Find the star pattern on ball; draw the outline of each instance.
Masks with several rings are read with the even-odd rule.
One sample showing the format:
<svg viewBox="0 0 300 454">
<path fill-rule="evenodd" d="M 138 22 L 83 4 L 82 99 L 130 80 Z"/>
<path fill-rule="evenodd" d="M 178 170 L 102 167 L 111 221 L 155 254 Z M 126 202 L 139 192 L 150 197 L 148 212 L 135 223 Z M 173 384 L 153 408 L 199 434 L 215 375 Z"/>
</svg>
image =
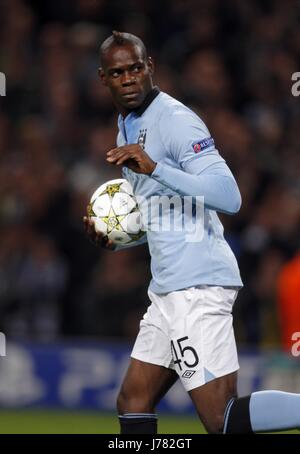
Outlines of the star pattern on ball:
<svg viewBox="0 0 300 454">
<path fill-rule="evenodd" d="M 120 190 L 121 183 L 118 183 L 114 184 L 108 185 L 101 195 L 106 193 L 111 197 L 113 197 L 114 194 L 121 191 Z"/>
<path fill-rule="evenodd" d="M 122 220 L 127 216 L 125 215 L 116 215 L 113 210 L 112 207 L 108 215 L 108 216 L 103 217 L 101 218 L 104 223 L 107 224 L 107 234 L 111 233 L 114 230 L 123 231 L 122 225 L 121 224 Z"/>
</svg>

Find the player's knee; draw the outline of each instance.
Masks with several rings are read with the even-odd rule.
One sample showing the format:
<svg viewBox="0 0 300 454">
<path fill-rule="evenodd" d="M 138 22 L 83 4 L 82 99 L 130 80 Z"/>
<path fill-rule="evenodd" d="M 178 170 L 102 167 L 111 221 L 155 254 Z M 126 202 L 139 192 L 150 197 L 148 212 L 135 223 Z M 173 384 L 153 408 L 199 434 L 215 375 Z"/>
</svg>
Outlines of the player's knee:
<svg viewBox="0 0 300 454">
<path fill-rule="evenodd" d="M 150 413 L 153 412 L 152 404 L 145 394 L 141 393 L 136 390 L 132 389 L 131 390 L 127 388 L 128 389 L 122 389 L 118 395 L 117 400 L 117 409 L 119 414 L 130 413 L 141 413 L 146 412 Z"/>
</svg>

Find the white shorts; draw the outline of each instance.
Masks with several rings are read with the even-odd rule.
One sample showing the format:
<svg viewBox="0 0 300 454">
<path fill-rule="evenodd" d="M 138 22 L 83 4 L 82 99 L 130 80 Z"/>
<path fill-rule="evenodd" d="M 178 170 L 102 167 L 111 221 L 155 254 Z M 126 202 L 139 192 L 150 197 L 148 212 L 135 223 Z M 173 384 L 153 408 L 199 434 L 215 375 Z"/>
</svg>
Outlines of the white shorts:
<svg viewBox="0 0 300 454">
<path fill-rule="evenodd" d="M 200 286 L 172 292 L 165 294 L 156 294 L 149 290 L 148 293 L 151 303 L 140 324 L 140 329 L 132 352 L 131 357 L 141 361 L 166 367 L 175 370 L 179 376 L 184 388 L 188 391 L 203 385 L 215 378 L 226 375 L 239 369 L 236 346 L 232 323 L 232 308 L 239 290 L 214 286 Z"/>
</svg>

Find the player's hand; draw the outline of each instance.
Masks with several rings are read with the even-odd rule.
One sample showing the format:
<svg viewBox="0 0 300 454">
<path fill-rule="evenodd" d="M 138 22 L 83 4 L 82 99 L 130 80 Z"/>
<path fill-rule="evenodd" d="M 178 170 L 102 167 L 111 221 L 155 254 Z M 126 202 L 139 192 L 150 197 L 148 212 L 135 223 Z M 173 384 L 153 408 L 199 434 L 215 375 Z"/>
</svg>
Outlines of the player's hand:
<svg viewBox="0 0 300 454">
<path fill-rule="evenodd" d="M 114 243 L 105 236 L 95 230 L 95 226 L 94 221 L 89 217 L 84 215 L 83 219 L 85 231 L 88 237 L 93 244 L 97 246 L 101 245 L 100 246 L 107 249 L 114 250 L 116 246 L 115 245 Z"/>
<path fill-rule="evenodd" d="M 137 173 L 147 174 L 149 175 L 155 170 L 156 164 L 148 155 L 142 148 L 139 144 L 131 144 L 112 149 L 107 154 L 107 161 L 112 164 L 117 165 L 123 165 L 127 167 Z"/>
</svg>

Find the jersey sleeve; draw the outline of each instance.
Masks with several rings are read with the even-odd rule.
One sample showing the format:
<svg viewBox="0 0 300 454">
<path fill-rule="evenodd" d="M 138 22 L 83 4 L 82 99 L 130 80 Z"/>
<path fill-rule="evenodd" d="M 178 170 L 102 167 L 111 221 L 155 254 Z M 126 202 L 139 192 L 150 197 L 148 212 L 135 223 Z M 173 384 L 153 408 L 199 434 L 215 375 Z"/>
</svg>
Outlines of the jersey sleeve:
<svg viewBox="0 0 300 454">
<path fill-rule="evenodd" d="M 184 106 L 175 109 L 173 112 L 168 112 L 162 115 L 160 123 L 160 135 L 168 156 L 177 163 L 182 170 L 189 171 L 189 168 L 193 168 L 193 173 L 199 174 L 209 166 L 216 163 L 225 162 L 215 147 L 214 140 L 204 122 L 194 113 Z"/>
<path fill-rule="evenodd" d="M 214 142 L 206 126 L 198 116 L 183 106 L 162 119 L 161 133 L 162 141 L 166 149 L 167 156 L 176 162 L 178 166 L 172 166 L 166 163 L 158 162 L 151 176 L 155 180 L 183 196 L 203 196 L 206 208 L 229 214 L 235 214 L 241 207 L 241 196 L 236 182 L 229 168 L 215 147 Z"/>
</svg>

